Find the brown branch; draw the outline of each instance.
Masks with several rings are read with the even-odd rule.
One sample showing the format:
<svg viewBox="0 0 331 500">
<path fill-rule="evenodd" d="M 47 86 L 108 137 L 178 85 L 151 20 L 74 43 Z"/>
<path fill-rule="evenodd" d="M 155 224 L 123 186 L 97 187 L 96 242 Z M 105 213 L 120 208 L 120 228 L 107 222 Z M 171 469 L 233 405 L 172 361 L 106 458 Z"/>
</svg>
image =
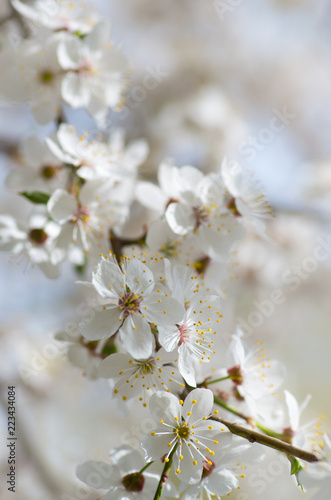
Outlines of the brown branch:
<svg viewBox="0 0 331 500">
<path fill-rule="evenodd" d="M 256 442 L 265 446 L 275 449 L 279 451 L 298 458 L 310 463 L 317 462 L 320 460 L 316 455 L 312 453 L 302 449 L 296 447 L 283 441 L 270 436 L 265 435 L 256 431 L 252 430 L 234 423 L 229 422 L 223 419 L 212 416 L 211 419 L 219 422 L 226 426 L 232 433 L 241 437 L 247 440 L 252 443 Z"/>
</svg>

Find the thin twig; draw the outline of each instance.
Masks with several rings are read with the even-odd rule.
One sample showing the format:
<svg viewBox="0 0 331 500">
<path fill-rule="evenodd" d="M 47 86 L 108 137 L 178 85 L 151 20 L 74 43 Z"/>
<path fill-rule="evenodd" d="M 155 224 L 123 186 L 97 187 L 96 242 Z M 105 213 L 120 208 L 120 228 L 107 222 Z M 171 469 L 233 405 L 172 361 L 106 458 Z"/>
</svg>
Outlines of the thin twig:
<svg viewBox="0 0 331 500">
<path fill-rule="evenodd" d="M 229 422 L 223 419 L 214 416 L 210 418 L 221 423 L 227 427 L 232 433 L 241 437 L 247 440 L 252 443 L 256 442 L 265 446 L 272 448 L 310 463 L 317 462 L 319 461 L 319 458 L 314 454 L 305 450 L 296 447 L 281 440 L 246 428 L 237 424 Z"/>
</svg>

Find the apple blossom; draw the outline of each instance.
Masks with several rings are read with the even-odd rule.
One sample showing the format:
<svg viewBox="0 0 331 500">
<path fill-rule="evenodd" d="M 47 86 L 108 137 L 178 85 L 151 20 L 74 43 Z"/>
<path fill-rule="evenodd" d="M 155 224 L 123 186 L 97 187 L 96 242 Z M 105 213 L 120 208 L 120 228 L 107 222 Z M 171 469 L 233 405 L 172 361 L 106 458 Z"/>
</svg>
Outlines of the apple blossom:
<svg viewBox="0 0 331 500">
<path fill-rule="evenodd" d="M 166 461 L 171 453 L 175 448 L 173 462 L 176 474 L 185 484 L 193 484 L 200 481 L 203 471 L 203 463 L 207 462 L 210 467 L 215 453 L 214 448 L 221 443 L 223 438 L 222 434 L 226 429 L 218 422 L 208 420 L 212 413 L 213 401 L 213 393 L 207 389 L 194 389 L 186 398 L 184 402 L 180 402 L 173 394 L 158 392 L 151 397 L 150 404 L 150 410 L 154 419 L 159 422 L 158 427 L 145 438 L 142 444 L 148 460 L 155 460 L 167 454 Z"/>
</svg>

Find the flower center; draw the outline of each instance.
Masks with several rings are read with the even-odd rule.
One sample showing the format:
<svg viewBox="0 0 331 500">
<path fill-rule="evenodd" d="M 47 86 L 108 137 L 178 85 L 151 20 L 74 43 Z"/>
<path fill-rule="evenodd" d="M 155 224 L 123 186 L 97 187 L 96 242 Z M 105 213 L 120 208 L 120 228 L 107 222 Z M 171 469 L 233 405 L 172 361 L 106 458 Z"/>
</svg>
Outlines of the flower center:
<svg viewBox="0 0 331 500">
<path fill-rule="evenodd" d="M 227 370 L 228 373 L 230 378 L 236 386 L 237 385 L 242 385 L 244 381 L 244 374 L 242 369 L 239 364 Z"/>
<path fill-rule="evenodd" d="M 201 224 L 206 223 L 208 222 L 209 218 L 209 213 L 206 207 L 195 206 L 194 208 L 193 206 L 193 214 L 195 218 L 195 230 L 197 230 Z"/>
<path fill-rule="evenodd" d="M 91 62 L 87 60 L 83 60 L 85 61 L 82 61 L 79 67 L 78 72 L 81 77 L 86 77 L 90 76 L 94 71 Z"/>
<path fill-rule="evenodd" d="M 209 476 L 213 471 L 214 470 L 216 465 L 215 464 L 212 460 L 207 461 L 203 461 L 203 467 L 202 480 Z"/>
<path fill-rule="evenodd" d="M 193 263 L 193 267 L 196 272 L 200 275 L 201 274 L 203 275 L 208 267 L 211 261 L 210 257 L 209 256 L 205 256 L 198 260 Z"/>
<path fill-rule="evenodd" d="M 188 424 L 183 422 L 175 431 L 177 435 L 178 438 L 186 440 L 186 441 L 190 439 L 191 433 L 191 428 L 187 425 Z"/>
<path fill-rule="evenodd" d="M 42 177 L 43 177 L 48 180 L 53 178 L 57 175 L 58 171 L 58 168 L 54 166 L 50 165 L 46 165 L 42 167 L 41 172 Z"/>
<path fill-rule="evenodd" d="M 189 340 L 190 336 L 190 328 L 185 324 L 183 323 L 179 325 L 180 340 L 179 345 L 180 345 L 187 342 Z"/>
<path fill-rule="evenodd" d="M 175 249 L 176 251 L 176 243 L 174 242 L 169 241 L 160 247 L 160 251 L 162 252 L 165 257 L 171 257 L 176 254 Z"/>
<path fill-rule="evenodd" d="M 232 196 L 227 204 L 227 207 L 229 211 L 233 213 L 235 217 L 241 216 L 240 212 L 237 210 L 236 203 L 236 199 L 233 197 Z"/>
<path fill-rule="evenodd" d="M 37 244 L 39 245 L 43 245 L 46 241 L 48 238 L 48 234 L 41 228 L 34 228 L 36 229 L 31 229 L 29 233 L 29 238 L 32 242 Z"/>
<path fill-rule="evenodd" d="M 90 218 L 90 212 L 86 206 L 85 207 L 79 206 L 79 207 L 75 213 L 74 215 L 76 220 L 75 219 L 75 223 L 79 218 L 84 224 L 88 223 L 91 219 Z"/>
<path fill-rule="evenodd" d="M 140 297 L 136 294 L 130 291 L 129 291 L 124 294 L 121 294 L 119 302 L 119 306 L 120 310 L 122 310 L 126 318 L 129 314 L 133 314 L 138 311 L 139 311 L 141 302 Z M 148 367 L 150 363 L 146 363 L 146 367 Z"/>
<path fill-rule="evenodd" d="M 39 74 L 39 79 L 42 84 L 47 85 L 51 84 L 54 78 L 54 74 L 49 70 L 45 69 L 47 70 L 45 70 Z"/>
</svg>

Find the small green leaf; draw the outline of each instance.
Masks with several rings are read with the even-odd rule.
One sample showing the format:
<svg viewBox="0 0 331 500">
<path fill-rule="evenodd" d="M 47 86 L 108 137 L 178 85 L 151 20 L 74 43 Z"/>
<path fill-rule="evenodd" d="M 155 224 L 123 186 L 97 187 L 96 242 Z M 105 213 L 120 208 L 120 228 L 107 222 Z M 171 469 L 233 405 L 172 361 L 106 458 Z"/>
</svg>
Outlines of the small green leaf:
<svg viewBox="0 0 331 500">
<path fill-rule="evenodd" d="M 87 34 L 82 33 L 78 30 L 77 30 L 71 34 L 81 39 L 84 39 L 85 38 Z"/>
<path fill-rule="evenodd" d="M 303 492 L 303 487 L 299 479 L 298 475 L 300 471 L 304 468 L 303 463 L 302 461 L 297 458 L 293 456 L 288 456 L 289 460 L 291 464 L 291 470 L 290 474 L 296 476 L 296 478 L 298 485 L 302 490 Z"/>
<path fill-rule="evenodd" d="M 26 191 L 19 193 L 19 194 L 23 196 L 30 201 L 35 204 L 47 204 L 50 198 L 49 194 L 38 191 Z"/>
<path fill-rule="evenodd" d="M 115 345 L 108 345 L 106 344 L 103 348 L 101 352 L 102 355 L 108 356 L 112 354 L 117 353 L 118 351 Z"/>
</svg>

